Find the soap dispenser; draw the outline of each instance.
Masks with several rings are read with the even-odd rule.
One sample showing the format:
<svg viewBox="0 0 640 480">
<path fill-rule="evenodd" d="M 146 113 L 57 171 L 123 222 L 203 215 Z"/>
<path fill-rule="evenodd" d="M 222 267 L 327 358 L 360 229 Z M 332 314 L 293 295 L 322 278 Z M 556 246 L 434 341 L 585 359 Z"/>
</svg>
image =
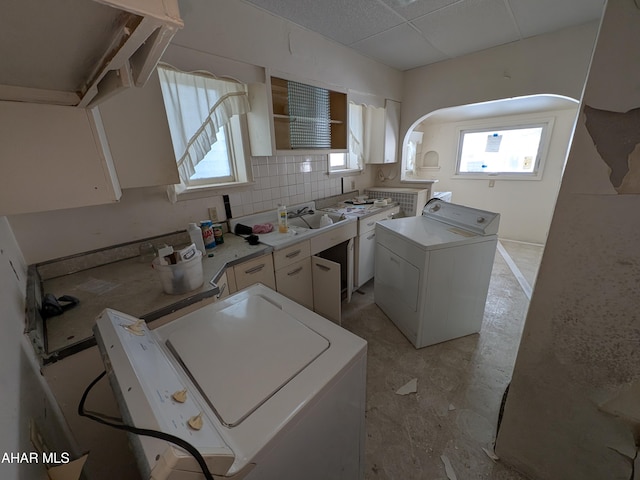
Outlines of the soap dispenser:
<svg viewBox="0 0 640 480">
<path fill-rule="evenodd" d="M 281 204 L 278 208 L 278 228 L 280 233 L 287 233 L 288 229 L 288 223 L 287 210 L 286 206 L 282 205 Z"/>
</svg>

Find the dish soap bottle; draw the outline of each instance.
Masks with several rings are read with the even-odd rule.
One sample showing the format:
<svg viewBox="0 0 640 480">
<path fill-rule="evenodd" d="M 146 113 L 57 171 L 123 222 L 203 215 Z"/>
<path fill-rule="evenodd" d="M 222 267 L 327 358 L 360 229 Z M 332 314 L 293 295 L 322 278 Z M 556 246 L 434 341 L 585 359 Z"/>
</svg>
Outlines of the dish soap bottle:
<svg viewBox="0 0 640 480">
<path fill-rule="evenodd" d="M 204 259 L 206 254 L 202 232 L 196 223 L 189 223 L 187 230 L 190 237 L 192 243 L 194 243 L 196 247 L 202 254 Z"/>
<path fill-rule="evenodd" d="M 286 206 L 282 205 L 281 204 L 278 208 L 278 228 L 280 233 L 287 233 L 288 229 L 287 211 Z"/>
</svg>

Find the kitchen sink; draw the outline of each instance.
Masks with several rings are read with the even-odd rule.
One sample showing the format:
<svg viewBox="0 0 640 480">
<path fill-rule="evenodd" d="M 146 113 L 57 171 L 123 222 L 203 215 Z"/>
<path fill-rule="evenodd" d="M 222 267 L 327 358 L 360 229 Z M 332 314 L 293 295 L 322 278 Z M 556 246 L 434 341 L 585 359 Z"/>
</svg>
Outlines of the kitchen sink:
<svg viewBox="0 0 640 480">
<path fill-rule="evenodd" d="M 303 213 L 299 215 L 294 215 L 290 218 L 288 218 L 288 225 L 294 227 L 300 227 L 310 229 L 321 229 L 330 227 L 347 219 L 344 215 L 320 211 L 315 211 L 312 213 Z M 331 219 L 332 223 L 328 225 L 321 226 L 321 219 L 325 214 Z"/>
</svg>

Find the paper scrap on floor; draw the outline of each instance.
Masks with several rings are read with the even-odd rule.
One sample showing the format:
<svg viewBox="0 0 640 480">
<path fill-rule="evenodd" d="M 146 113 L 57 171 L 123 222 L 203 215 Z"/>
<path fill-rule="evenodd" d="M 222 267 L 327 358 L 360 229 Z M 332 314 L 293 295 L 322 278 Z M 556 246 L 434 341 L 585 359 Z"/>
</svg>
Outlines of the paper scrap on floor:
<svg viewBox="0 0 640 480">
<path fill-rule="evenodd" d="M 441 459 L 443 463 L 445 468 L 445 472 L 449 480 L 457 480 L 457 477 L 450 461 L 446 455 L 441 455 Z"/>
<path fill-rule="evenodd" d="M 395 393 L 399 395 L 406 395 L 417 392 L 417 378 L 413 378 L 408 382 L 397 390 Z"/>
</svg>

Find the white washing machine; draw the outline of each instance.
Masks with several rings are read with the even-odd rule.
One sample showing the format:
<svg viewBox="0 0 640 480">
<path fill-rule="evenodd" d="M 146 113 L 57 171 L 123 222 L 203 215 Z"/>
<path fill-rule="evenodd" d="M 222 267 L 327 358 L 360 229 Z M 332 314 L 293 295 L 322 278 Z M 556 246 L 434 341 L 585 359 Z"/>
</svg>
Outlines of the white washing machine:
<svg viewBox="0 0 640 480">
<path fill-rule="evenodd" d="M 375 267 L 374 294 L 376 303 L 413 344 L 416 349 L 478 332 L 481 328 L 486 300 L 497 243 L 497 234 L 499 223 L 499 214 L 476 209 L 439 200 L 432 200 L 424 207 L 422 215 L 378 222 L 376 226 Z"/>
<path fill-rule="evenodd" d="M 215 478 L 270 480 L 295 479 L 363 479 L 364 473 L 366 342 L 360 338 L 259 283 L 219 302 L 204 307 L 151 331 L 144 325 L 136 325 L 137 319 L 113 310 L 105 310 L 98 318 L 95 331 L 123 416 L 138 427 L 159 430 L 182 438 L 197 447 Z M 131 436 L 143 478 L 182 480 L 204 479 L 199 465 L 186 451 L 164 440 L 142 436 Z M 189 419 L 199 416 L 203 427 L 197 430 L 188 425 Z M 185 402 L 177 401 L 172 395 L 183 390 L 187 392 Z"/>
</svg>

